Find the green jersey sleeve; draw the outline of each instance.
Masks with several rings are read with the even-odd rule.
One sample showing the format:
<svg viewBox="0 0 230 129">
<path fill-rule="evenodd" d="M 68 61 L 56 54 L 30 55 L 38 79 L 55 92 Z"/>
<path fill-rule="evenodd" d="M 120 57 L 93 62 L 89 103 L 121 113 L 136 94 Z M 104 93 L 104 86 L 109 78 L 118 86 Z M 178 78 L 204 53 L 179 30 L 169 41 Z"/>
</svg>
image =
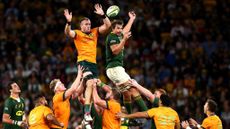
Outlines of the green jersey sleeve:
<svg viewBox="0 0 230 129">
<path fill-rule="evenodd" d="M 116 44 L 119 44 L 120 42 L 117 36 L 115 35 L 110 35 L 108 38 L 108 42 L 109 46 Z"/>
<path fill-rule="evenodd" d="M 12 113 L 13 108 L 12 103 L 10 103 L 9 99 L 7 99 L 4 104 L 4 109 L 3 113 L 10 114 Z"/>
</svg>

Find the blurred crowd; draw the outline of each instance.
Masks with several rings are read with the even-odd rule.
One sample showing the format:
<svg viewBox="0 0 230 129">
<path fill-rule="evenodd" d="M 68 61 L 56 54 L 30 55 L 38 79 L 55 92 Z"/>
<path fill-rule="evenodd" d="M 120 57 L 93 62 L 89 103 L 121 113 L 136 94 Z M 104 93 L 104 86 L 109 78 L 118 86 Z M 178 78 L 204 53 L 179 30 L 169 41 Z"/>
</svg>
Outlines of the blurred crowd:
<svg viewBox="0 0 230 129">
<path fill-rule="evenodd" d="M 39 93 L 44 93 L 49 101 L 52 99 L 52 95 L 48 87 L 51 80 L 55 78 L 60 78 L 67 87 L 72 83 L 77 74 L 77 69 L 76 60 L 77 52 L 72 40 L 64 35 L 64 29 L 66 22 L 62 11 L 67 8 L 73 12 L 73 17 L 72 28 L 77 28 L 79 18 L 85 16 L 91 19 L 93 27 L 100 25 L 102 22 L 100 18 L 93 13 L 94 8 L 93 5 L 97 2 L 101 3 L 105 11 L 109 6 L 115 4 L 119 6 L 121 10 L 119 14 L 116 18 L 122 19 L 126 23 L 128 19 L 128 10 L 134 10 L 137 14 L 137 18 L 132 29 L 132 38 L 126 43 L 125 63 L 125 67 L 128 73 L 142 85 L 153 91 L 157 88 L 163 88 L 168 92 L 172 99 L 173 103 L 173 107 L 179 114 L 181 121 L 191 117 L 201 122 L 205 116 L 203 112 L 203 105 L 207 98 L 213 98 L 218 104 L 218 109 L 217 114 L 221 117 L 224 128 L 230 128 L 230 60 L 230 2 L 227 0 L 137 0 L 133 1 L 125 0 L 78 0 L 0 0 L 0 55 L 1 59 L 0 64 L 0 104 L 0 113 L 2 116 L 4 101 L 10 94 L 5 88 L 11 79 L 15 80 L 22 87 L 22 95 L 26 101 L 26 108 L 27 114 L 33 107 L 33 97 Z M 106 83 L 111 84 L 108 80 L 105 73 L 105 43 L 104 45 L 105 36 L 101 36 L 98 42 L 98 50 L 97 61 L 100 72 L 99 78 Z M 80 122 L 82 118 L 82 108 L 77 100 L 73 100 L 70 123 L 70 128 L 77 126 Z"/>
</svg>

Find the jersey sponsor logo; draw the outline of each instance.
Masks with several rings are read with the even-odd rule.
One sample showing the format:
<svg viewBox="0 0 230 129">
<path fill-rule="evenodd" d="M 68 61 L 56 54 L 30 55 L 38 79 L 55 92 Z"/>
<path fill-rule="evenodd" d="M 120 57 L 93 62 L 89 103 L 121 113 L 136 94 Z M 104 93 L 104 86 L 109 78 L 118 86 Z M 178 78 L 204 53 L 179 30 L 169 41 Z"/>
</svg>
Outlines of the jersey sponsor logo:
<svg viewBox="0 0 230 129">
<path fill-rule="evenodd" d="M 16 114 L 16 116 L 21 116 L 25 113 L 22 111 L 17 111 Z"/>
<path fill-rule="evenodd" d="M 176 119 L 175 116 L 170 116 L 160 115 L 159 118 L 159 123 L 162 125 L 171 125 L 175 124 L 174 121 Z"/>
<path fill-rule="evenodd" d="M 93 38 L 91 37 L 94 37 L 94 35 L 95 34 L 91 33 L 90 32 L 89 37 Z"/>
</svg>

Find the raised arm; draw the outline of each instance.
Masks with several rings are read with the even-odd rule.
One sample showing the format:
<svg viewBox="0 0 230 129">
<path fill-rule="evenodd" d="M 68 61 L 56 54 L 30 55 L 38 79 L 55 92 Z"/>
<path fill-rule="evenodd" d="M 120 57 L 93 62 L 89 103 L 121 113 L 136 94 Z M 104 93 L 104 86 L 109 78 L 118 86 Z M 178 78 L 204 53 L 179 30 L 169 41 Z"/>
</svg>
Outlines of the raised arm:
<svg viewBox="0 0 230 129">
<path fill-rule="evenodd" d="M 121 39 L 119 44 L 115 44 L 110 46 L 111 49 L 114 55 L 116 55 L 120 53 L 124 47 L 124 46 L 126 42 L 131 36 L 131 32 L 126 32 L 128 33 L 124 33 L 123 39 Z"/>
<path fill-rule="evenodd" d="M 130 114 L 121 113 L 121 112 L 116 115 L 118 118 L 149 118 L 149 116 L 146 111 L 142 112 L 137 112 Z"/>
<path fill-rule="evenodd" d="M 137 81 L 132 79 L 131 81 L 131 85 L 135 87 L 135 89 L 136 87 L 138 91 L 147 98 L 150 102 L 154 102 L 154 100 L 156 97 L 152 92 L 140 85 L 136 82 Z"/>
<path fill-rule="evenodd" d="M 95 6 L 95 11 L 94 12 L 99 15 L 102 16 L 103 20 L 103 24 L 101 26 L 100 25 L 98 30 L 100 34 L 105 34 L 110 27 L 111 25 L 111 23 L 109 19 L 105 14 L 103 10 L 101 5 L 99 4 L 95 4 L 94 8 Z"/>
<path fill-rule="evenodd" d="M 83 72 L 83 67 L 79 65 L 78 66 L 78 74 L 76 78 L 69 89 L 66 90 L 65 94 L 65 98 L 67 98 L 71 96 L 77 89 L 80 84 Z"/>
<path fill-rule="evenodd" d="M 100 98 L 98 94 L 96 85 L 94 86 L 93 87 L 93 100 L 95 104 L 101 107 L 106 108 L 107 108 L 107 106 L 106 101 Z"/>
<path fill-rule="evenodd" d="M 124 33 L 122 34 L 127 33 L 129 32 L 136 17 L 136 15 L 134 11 L 130 11 L 128 14 L 130 18 L 128 22 L 125 27 L 124 27 L 122 32 Z"/>
<path fill-rule="evenodd" d="M 64 15 L 67 21 L 64 32 L 65 32 L 65 34 L 72 38 L 74 38 L 76 34 L 72 29 L 71 31 L 71 26 L 72 16 L 72 12 L 68 12 L 70 11 L 67 9 L 64 10 Z"/>
<path fill-rule="evenodd" d="M 74 99 L 82 95 L 83 91 L 84 91 L 84 87 L 83 84 L 84 80 L 82 78 L 80 82 L 80 83 L 76 90 L 72 95 L 72 99 Z"/>
<path fill-rule="evenodd" d="M 112 95 L 112 91 L 109 85 L 108 85 L 104 83 L 99 79 L 97 79 L 97 86 L 101 88 L 106 92 L 106 96 L 105 99 L 107 99 Z"/>
</svg>

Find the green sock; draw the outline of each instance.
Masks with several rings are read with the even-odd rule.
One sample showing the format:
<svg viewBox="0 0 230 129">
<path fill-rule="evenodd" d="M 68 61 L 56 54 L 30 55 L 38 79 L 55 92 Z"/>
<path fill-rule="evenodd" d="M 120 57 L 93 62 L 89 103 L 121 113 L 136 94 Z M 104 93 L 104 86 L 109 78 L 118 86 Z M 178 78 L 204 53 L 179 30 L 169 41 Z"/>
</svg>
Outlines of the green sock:
<svg viewBox="0 0 230 129">
<path fill-rule="evenodd" d="M 90 104 L 86 104 L 85 106 L 84 104 L 84 112 L 86 113 L 90 112 Z"/>
<path fill-rule="evenodd" d="M 134 100 L 138 105 L 140 107 L 141 111 L 147 111 L 148 109 L 144 101 L 140 95 L 138 97 L 137 95 L 134 99 Z"/>
<path fill-rule="evenodd" d="M 124 106 L 125 106 L 128 113 L 129 114 L 133 113 L 132 112 L 132 106 L 131 101 L 125 101 L 124 99 Z"/>
</svg>

